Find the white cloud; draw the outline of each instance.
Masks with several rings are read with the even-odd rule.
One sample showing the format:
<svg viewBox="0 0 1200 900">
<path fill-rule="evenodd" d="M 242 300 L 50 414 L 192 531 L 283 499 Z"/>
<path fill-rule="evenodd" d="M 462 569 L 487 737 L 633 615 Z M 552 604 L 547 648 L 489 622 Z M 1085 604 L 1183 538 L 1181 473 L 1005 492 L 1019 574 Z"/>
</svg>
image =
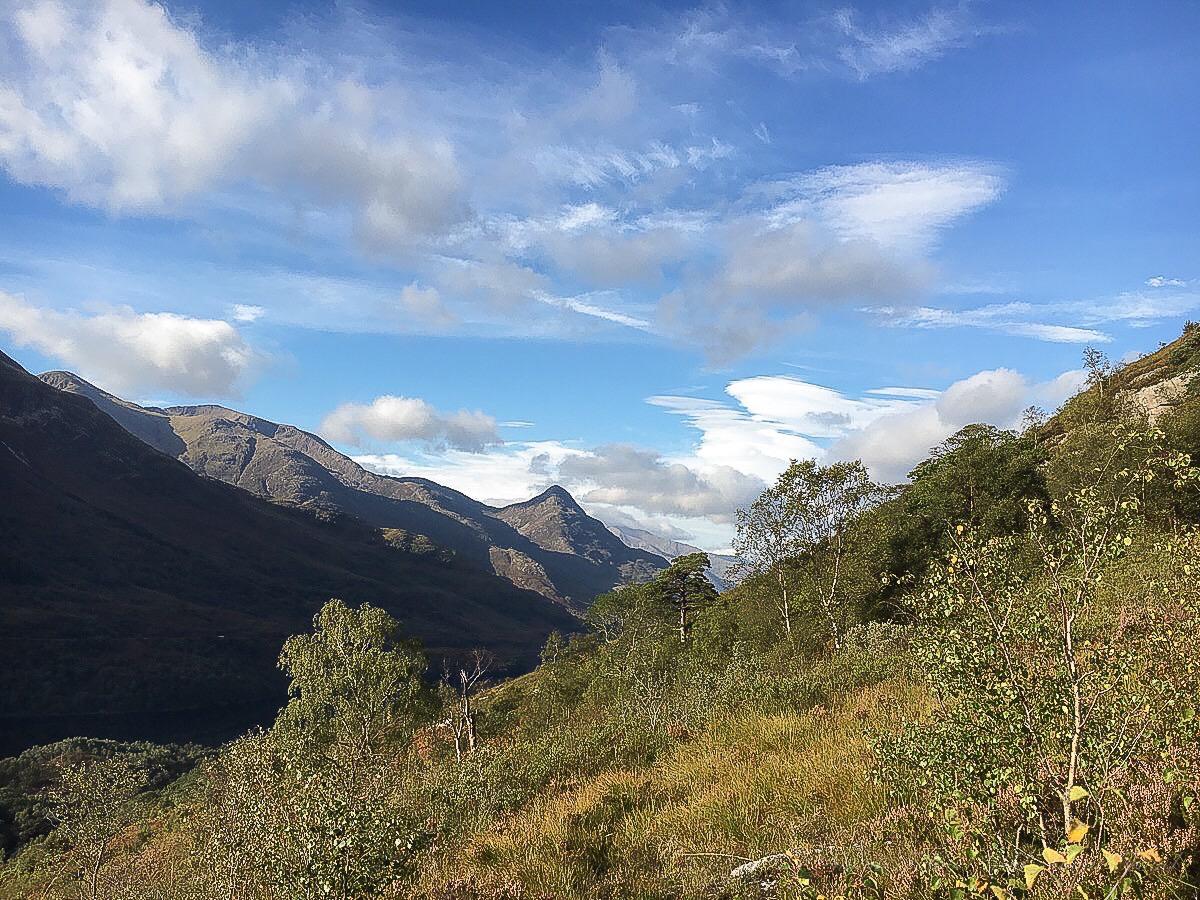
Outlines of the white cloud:
<svg viewBox="0 0 1200 900">
<path fill-rule="evenodd" d="M 715 70 L 730 59 L 761 65 L 784 77 L 850 75 L 864 81 L 872 76 L 914 70 L 939 59 L 952 49 L 964 47 L 982 35 L 1000 30 L 976 22 L 967 2 L 952 6 L 934 7 L 908 21 L 882 20 L 874 27 L 864 26 L 857 11 L 842 7 L 832 15 L 774 20 L 764 16 L 756 6 L 754 19 L 739 17 L 726 5 L 706 6 L 686 16 L 682 25 L 664 45 L 652 45 L 651 51 L 665 56 L 671 63 L 705 72 Z"/>
<path fill-rule="evenodd" d="M 422 399 L 383 395 L 368 404 L 347 403 L 338 407 L 326 416 L 320 427 L 321 433 L 332 441 L 359 446 L 370 440 L 381 442 L 419 441 L 430 445 L 477 453 L 488 445 L 500 442 L 494 418 L 480 411 L 461 410 L 453 413 L 441 413 Z"/>
<path fill-rule="evenodd" d="M 1022 302 L 1011 302 L 960 310 L 931 307 L 900 308 L 882 307 L 866 310 L 876 315 L 884 325 L 896 327 L 925 328 L 947 328 L 970 327 L 1050 342 L 1083 344 L 1111 342 L 1110 336 L 1093 328 L 1054 324 L 1029 320 L 1030 315 L 1056 315 L 1056 309 Z"/>
<path fill-rule="evenodd" d="M 610 126 L 628 117 L 635 111 L 637 104 L 637 82 L 631 73 L 621 67 L 609 54 L 602 52 L 600 56 L 600 68 L 598 81 L 584 96 L 572 112 L 577 119 Z"/>
<path fill-rule="evenodd" d="M 899 482 L 932 448 L 968 423 L 985 422 L 1002 427 L 1015 427 L 1024 408 L 1034 404 L 1053 409 L 1082 386 L 1084 374 L 1071 371 L 1039 384 L 1008 368 L 979 372 L 942 390 L 902 386 L 876 387 L 858 398 L 790 376 L 759 376 L 732 381 L 725 389 L 732 402 L 681 396 L 652 396 L 648 402 L 684 419 L 700 436 L 691 451 L 671 457 L 650 449 L 620 443 L 584 449 L 559 441 L 510 442 L 473 453 L 451 448 L 436 455 L 421 452 L 356 457 L 366 467 L 388 474 L 426 477 L 501 506 L 527 498 L 556 482 L 570 489 L 594 516 L 616 523 L 637 523 L 663 533 L 668 528 L 695 536 L 695 542 L 714 551 L 730 546 L 734 511 L 748 503 L 794 459 L 861 458 L 877 479 Z"/>
<path fill-rule="evenodd" d="M 1189 314 L 1200 309 L 1200 292 L 1191 289 L 1155 290 L 1124 292 L 1114 296 L 1089 300 L 1052 301 L 1036 304 L 1023 301 L 1013 301 L 963 309 L 918 306 L 912 308 L 884 306 L 864 310 L 876 315 L 883 324 L 900 327 L 933 328 L 969 327 L 1060 343 L 1109 343 L 1112 336 L 1096 327 L 1116 323 L 1134 327 L 1142 327 Z M 1067 323 L 1048 322 L 1047 319 L 1066 319 Z"/>
<path fill-rule="evenodd" d="M 813 224 L 801 220 L 776 228 L 755 228 L 747 222 L 732 231 L 728 258 L 714 286 L 725 296 L 774 299 L 798 305 L 824 304 L 865 297 L 903 295 L 923 288 L 928 276 L 922 267 L 905 264 L 880 251 L 877 245 L 862 240 L 828 241 Z"/>
<path fill-rule="evenodd" d="M 968 423 L 983 422 L 1007 428 L 1017 425 L 1023 408 L 1036 404 L 1053 410 L 1082 386 L 1083 374 L 1072 370 L 1046 383 L 1032 383 L 1014 370 L 1000 369 L 980 372 L 954 383 L 942 391 L 911 387 L 876 388 L 856 397 L 791 376 L 760 376 L 732 381 L 725 390 L 738 404 L 674 396 L 651 397 L 649 402 L 681 416 L 702 434 L 691 465 L 721 465 L 771 483 L 792 459 L 861 458 L 878 478 L 897 482 L 938 443 Z"/>
<path fill-rule="evenodd" d="M 538 301 L 546 305 L 563 309 L 568 309 L 579 314 L 642 331 L 651 330 L 651 324 L 644 319 L 597 305 L 589 300 L 590 294 L 583 297 L 557 297 L 538 292 L 535 296 Z"/>
<path fill-rule="evenodd" d="M 245 304 L 234 304 L 230 309 L 230 314 L 234 321 L 242 323 L 252 323 L 258 320 L 264 316 L 266 311 L 263 307 L 255 305 Z"/>
<path fill-rule="evenodd" d="M 1184 287 L 1188 285 L 1187 281 L 1178 278 L 1162 276 L 1153 276 L 1145 280 L 1145 285 L 1153 288 L 1172 287 Z"/>
<path fill-rule="evenodd" d="M 682 286 L 661 298 L 660 317 L 664 331 L 703 347 L 713 362 L 725 362 L 758 349 L 811 322 L 811 310 L 830 305 L 870 299 L 902 300 L 925 292 L 935 281 L 935 271 L 926 258 L 944 229 L 997 198 L 1004 182 L 997 169 L 979 161 L 935 164 L 900 162 L 826 168 L 759 185 L 747 192 L 744 203 L 758 210 L 706 227 L 706 243 L 686 269 Z"/>
<path fill-rule="evenodd" d="M 233 325 L 221 320 L 192 318 L 172 313 L 139 313 L 127 307 L 106 308 L 89 313 L 38 308 L 19 297 L 0 292 L 0 329 L 8 332 L 17 344 L 32 347 L 74 369 L 84 377 L 118 393 L 144 394 L 149 391 L 165 391 L 195 397 L 232 395 L 266 357 L 251 347 Z"/>
<path fill-rule="evenodd" d="M 937 445 L 968 424 L 985 423 L 1004 428 L 1015 428 L 1025 407 L 1036 405 L 1053 410 L 1083 386 L 1084 372 L 1069 371 L 1045 383 L 1031 383 L 1015 370 L 1003 369 L 983 371 L 951 384 L 937 398 L 910 409 L 882 417 L 844 436 L 829 448 L 828 457 L 843 459 L 861 458 L 876 478 L 889 482 L 898 482 Z"/>
<path fill-rule="evenodd" d="M 940 232 L 958 220 L 998 199 L 1004 187 L 1004 173 L 992 164 L 969 160 L 934 164 L 918 162 L 872 162 L 849 166 L 830 166 L 769 185 L 781 201 L 772 214 L 776 221 L 785 222 L 798 218 L 822 220 L 844 240 L 866 240 L 907 252 L 928 251 Z"/>
<path fill-rule="evenodd" d="M 173 20 L 160 5 L 142 0 L 111 0 L 67 6 L 51 0 L 19 4 L 9 16 L 14 37 L 11 58 L 0 66 L 0 164 L 19 182 L 58 188 L 74 201 L 121 213 L 176 213 L 202 194 L 247 183 L 273 188 L 333 210 L 349 210 L 355 232 L 369 247 L 384 249 L 406 246 L 461 216 L 460 181 L 452 147 L 439 136 L 392 126 L 382 100 L 362 85 L 330 78 L 318 67 L 291 66 L 292 71 L 270 70 L 260 56 L 203 47 L 195 32 Z"/>
<path fill-rule="evenodd" d="M 908 399 L 871 396 L 861 399 L 790 376 L 755 376 L 730 382 L 725 391 L 738 402 L 736 406 L 723 402 L 676 396 L 655 396 L 647 401 L 681 417 L 702 434 L 694 456 L 704 464 L 727 467 L 753 476 L 763 482 L 771 482 L 794 459 L 821 458 L 825 451 L 821 442 L 840 437 L 885 415 L 913 408 L 916 404 Z"/>
<path fill-rule="evenodd" d="M 732 521 L 733 511 L 751 501 L 764 486 L 758 479 L 726 466 L 706 466 L 703 471 L 680 462 L 668 460 L 653 451 L 622 444 L 600 446 L 589 453 L 569 456 L 558 467 L 558 476 L 567 486 L 579 489 L 583 501 L 617 507 L 632 507 L 649 514 L 703 517 L 720 522 Z"/>
<path fill-rule="evenodd" d="M 370 470 L 389 475 L 426 478 L 460 491 L 489 504 L 501 506 L 528 499 L 545 489 L 553 480 L 552 474 L 562 461 L 572 455 L 583 452 L 556 441 L 536 441 L 490 446 L 478 453 L 450 449 L 435 455 L 416 453 L 367 454 L 355 456 L 355 460 Z"/>
<path fill-rule="evenodd" d="M 458 317 L 446 307 L 440 294 L 434 287 L 422 287 L 414 283 L 404 287 L 399 295 L 398 304 L 404 315 L 435 330 L 447 329 L 458 323 Z"/>
<path fill-rule="evenodd" d="M 942 56 L 951 49 L 962 47 L 983 32 L 971 19 L 967 2 L 950 7 L 935 7 L 915 20 L 873 30 L 866 29 L 858 24 L 858 16 L 851 10 L 840 10 L 834 18 L 849 42 L 839 49 L 838 54 L 842 61 L 864 80 L 874 75 L 913 70 Z"/>
</svg>

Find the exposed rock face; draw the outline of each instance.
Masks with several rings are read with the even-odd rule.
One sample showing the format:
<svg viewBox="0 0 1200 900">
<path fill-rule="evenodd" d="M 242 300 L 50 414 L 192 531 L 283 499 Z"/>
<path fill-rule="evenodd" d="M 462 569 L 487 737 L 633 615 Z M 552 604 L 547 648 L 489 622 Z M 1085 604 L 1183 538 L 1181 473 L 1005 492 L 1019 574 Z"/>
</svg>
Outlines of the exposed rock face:
<svg viewBox="0 0 1200 900">
<path fill-rule="evenodd" d="M 370 472 L 313 434 L 224 407 L 211 405 L 145 408 L 111 395 L 68 372 L 49 372 L 40 377 L 61 390 L 85 396 L 124 427 L 155 448 L 186 463 L 195 471 L 280 503 L 319 510 L 348 513 L 374 525 L 427 537 L 434 543 L 453 551 L 462 561 L 502 576 L 517 585 L 579 610 L 596 596 L 618 584 L 644 580 L 666 566 L 666 560 L 654 553 L 627 547 L 597 520 L 587 515 L 564 489 L 555 486 L 533 500 L 498 509 L 426 479 L 389 477 Z"/>
<path fill-rule="evenodd" d="M 0 660 L 0 755 L 30 744 L 85 732 L 99 736 L 218 740 L 222 734 L 198 729 L 222 716 L 226 738 L 277 709 L 285 695 L 274 661 L 285 636 L 309 627 L 312 615 L 330 597 L 385 607 L 436 656 L 486 645 L 518 670 L 533 663 L 549 631 L 575 628 L 576 619 L 560 606 L 457 559 L 448 560 L 406 535 L 387 534 L 331 507 L 313 512 L 271 503 L 196 472 L 143 442 L 82 396 L 44 384 L 0 353 Z M 307 458 L 273 442 L 258 425 L 241 429 L 216 419 L 196 426 L 215 438 L 193 446 L 171 428 L 199 469 L 225 473 L 264 491 L 287 489 L 297 500 L 343 489 L 338 480 Z M 169 412 L 117 405 L 125 420 L 171 450 L 178 446 L 160 425 Z"/>
<path fill-rule="evenodd" d="M 1176 408 L 1186 398 L 1190 386 L 1196 375 L 1196 372 L 1187 372 L 1141 387 L 1135 384 L 1124 393 L 1124 398 L 1133 408 L 1146 415 L 1149 424 L 1153 425 Z"/>
</svg>

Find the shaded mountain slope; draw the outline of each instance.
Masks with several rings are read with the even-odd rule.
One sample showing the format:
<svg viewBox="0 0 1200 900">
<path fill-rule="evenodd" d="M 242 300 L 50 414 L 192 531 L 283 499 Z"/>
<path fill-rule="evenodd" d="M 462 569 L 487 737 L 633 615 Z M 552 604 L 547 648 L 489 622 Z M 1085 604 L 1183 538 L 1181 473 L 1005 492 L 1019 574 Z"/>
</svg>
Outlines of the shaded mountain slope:
<svg viewBox="0 0 1200 900">
<path fill-rule="evenodd" d="M 78 717 L 92 716 L 86 731 L 95 735 L 137 733 L 139 717 L 164 725 L 150 736 L 161 739 L 201 737 L 202 723 L 229 711 L 229 725 L 241 729 L 256 719 L 253 710 L 278 707 L 282 686 L 273 663 L 283 637 L 305 627 L 314 611 L 331 596 L 385 606 L 436 655 L 487 645 L 516 668 L 530 665 L 549 631 L 574 627 L 575 618 L 543 597 L 460 562 L 429 553 L 404 552 L 361 521 L 326 510 L 292 510 L 203 477 L 137 439 L 86 399 L 45 385 L 0 353 L 0 659 L 0 733 L 8 750 L 31 737 L 44 741 L 83 730 Z M 329 473 L 311 465 L 289 473 L 310 492 L 341 487 Z M 170 447 L 170 439 L 155 421 L 160 412 L 134 409 L 135 422 Z M 270 483 L 272 476 L 247 467 L 245 476 Z"/>
<path fill-rule="evenodd" d="M 602 523 L 584 513 L 565 490 L 558 487 L 526 503 L 498 509 L 425 479 L 384 476 L 369 471 L 313 434 L 216 405 L 143 408 L 105 392 L 69 372 L 49 372 L 40 377 L 56 388 L 85 396 L 138 437 L 168 455 L 179 458 L 196 471 L 280 503 L 349 513 L 375 525 L 427 537 L 469 564 L 504 577 L 517 585 L 578 609 L 619 583 L 643 579 L 667 564 L 660 556 L 623 545 Z"/>
</svg>

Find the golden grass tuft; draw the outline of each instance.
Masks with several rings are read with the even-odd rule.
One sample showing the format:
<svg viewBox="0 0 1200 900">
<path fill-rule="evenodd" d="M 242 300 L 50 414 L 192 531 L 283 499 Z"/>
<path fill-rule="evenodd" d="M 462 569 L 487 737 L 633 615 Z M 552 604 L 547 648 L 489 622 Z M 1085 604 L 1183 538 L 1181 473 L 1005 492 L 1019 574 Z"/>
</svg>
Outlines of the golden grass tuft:
<svg viewBox="0 0 1200 900">
<path fill-rule="evenodd" d="M 772 854 L 807 850 L 844 842 L 876 843 L 876 829 L 869 824 L 889 813 L 885 792 L 870 776 L 875 762 L 867 730 L 890 731 L 920 716 L 929 704 L 922 689 L 908 680 L 894 679 L 853 691 L 831 705 L 797 713 L 739 713 L 722 718 L 645 769 L 608 771 L 574 786 L 544 792 L 518 814 L 485 833 L 474 834 L 460 854 L 424 885 L 456 883 L 458 896 L 566 897 L 659 897 L 693 895 L 722 880 L 740 862 Z"/>
</svg>

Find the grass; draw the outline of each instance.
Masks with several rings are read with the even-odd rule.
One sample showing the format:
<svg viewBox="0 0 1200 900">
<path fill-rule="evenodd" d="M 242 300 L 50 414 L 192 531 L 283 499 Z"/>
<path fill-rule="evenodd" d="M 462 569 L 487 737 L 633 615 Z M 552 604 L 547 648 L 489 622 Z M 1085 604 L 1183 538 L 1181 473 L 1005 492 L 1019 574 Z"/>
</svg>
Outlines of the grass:
<svg viewBox="0 0 1200 900">
<path fill-rule="evenodd" d="M 436 867 L 425 880 L 425 896 L 568 898 L 573 896 L 654 898 L 702 894 L 722 882 L 739 863 L 773 854 L 811 850 L 868 839 L 876 830 L 863 825 L 889 814 L 888 796 L 871 776 L 875 763 L 867 731 L 891 730 L 921 714 L 928 704 L 921 687 L 898 678 L 855 689 L 829 707 L 819 706 L 803 712 L 752 712 L 726 715 L 693 740 L 683 740 L 652 764 L 642 769 L 608 771 L 570 787 L 546 790 L 519 812 L 487 830 L 472 835 L 450 863 Z"/>
</svg>

